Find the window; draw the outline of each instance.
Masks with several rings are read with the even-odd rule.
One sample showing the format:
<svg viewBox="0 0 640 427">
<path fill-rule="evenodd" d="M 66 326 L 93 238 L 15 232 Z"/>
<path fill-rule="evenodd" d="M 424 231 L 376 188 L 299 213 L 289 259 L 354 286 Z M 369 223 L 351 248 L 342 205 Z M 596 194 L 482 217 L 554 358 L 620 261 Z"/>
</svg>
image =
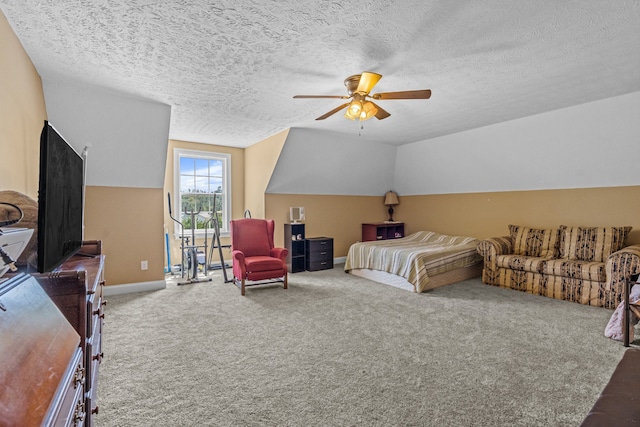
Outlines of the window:
<svg viewBox="0 0 640 427">
<path fill-rule="evenodd" d="M 174 180 L 176 197 L 172 198 L 173 217 L 182 222 L 184 229 L 185 235 L 191 235 L 191 231 L 195 226 L 195 233 L 199 236 L 204 235 L 205 228 L 212 234 L 214 225 L 213 221 L 217 221 L 222 233 L 228 233 L 228 225 L 231 213 L 230 155 L 218 153 L 181 149 L 174 149 Z M 175 228 L 176 235 L 181 233 L 180 226 L 176 223 Z"/>
</svg>

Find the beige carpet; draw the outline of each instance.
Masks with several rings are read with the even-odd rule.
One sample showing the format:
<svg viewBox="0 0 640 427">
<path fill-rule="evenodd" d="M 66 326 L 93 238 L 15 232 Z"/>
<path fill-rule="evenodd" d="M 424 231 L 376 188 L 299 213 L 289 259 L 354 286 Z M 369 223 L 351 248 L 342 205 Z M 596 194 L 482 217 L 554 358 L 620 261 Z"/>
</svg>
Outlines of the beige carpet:
<svg viewBox="0 0 640 427">
<path fill-rule="evenodd" d="M 612 311 L 486 286 L 476 279 L 440 288 L 425 294 L 415 294 L 345 274 L 339 264 L 334 270 L 291 274 L 288 291 L 277 285 L 248 289 L 244 298 L 233 284 L 223 282 L 220 270 L 212 275 L 213 282 L 178 286 L 170 284 L 166 290 L 109 297 L 104 328 L 104 361 L 101 367 L 98 391 L 100 412 L 96 419 L 97 427 L 148 426 L 577 426 L 588 412 L 625 350 L 621 343 L 604 338 L 603 331 Z"/>
</svg>

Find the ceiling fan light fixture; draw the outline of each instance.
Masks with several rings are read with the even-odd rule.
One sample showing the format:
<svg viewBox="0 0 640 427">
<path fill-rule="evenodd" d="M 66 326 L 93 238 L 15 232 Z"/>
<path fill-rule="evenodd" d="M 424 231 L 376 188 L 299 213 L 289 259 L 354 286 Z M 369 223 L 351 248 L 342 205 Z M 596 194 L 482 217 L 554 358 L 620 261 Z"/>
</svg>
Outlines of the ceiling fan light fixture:
<svg viewBox="0 0 640 427">
<path fill-rule="evenodd" d="M 345 117 L 351 120 L 355 120 L 364 121 L 369 119 L 377 114 L 378 110 L 373 102 L 367 101 L 363 102 L 358 100 L 353 100 L 347 109 L 344 116 Z"/>
<path fill-rule="evenodd" d="M 350 104 L 347 111 L 349 115 L 355 118 L 359 117 L 361 112 L 362 112 L 363 106 L 361 101 L 357 100 L 353 100 Z"/>
<path fill-rule="evenodd" d="M 360 114 L 360 121 L 368 120 L 376 114 L 377 114 L 378 110 L 375 105 L 371 102 L 368 101 L 363 104 L 362 110 Z"/>
</svg>

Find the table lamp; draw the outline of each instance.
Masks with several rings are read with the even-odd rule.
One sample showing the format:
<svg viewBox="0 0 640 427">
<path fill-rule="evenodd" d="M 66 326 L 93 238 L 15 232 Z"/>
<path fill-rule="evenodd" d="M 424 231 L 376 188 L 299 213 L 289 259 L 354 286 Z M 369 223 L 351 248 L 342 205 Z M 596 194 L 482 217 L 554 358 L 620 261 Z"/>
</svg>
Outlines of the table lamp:
<svg viewBox="0 0 640 427">
<path fill-rule="evenodd" d="M 388 191 L 385 195 L 384 204 L 389 207 L 388 210 L 389 215 L 389 219 L 385 222 L 394 222 L 393 217 L 393 213 L 394 211 L 393 206 L 398 205 L 399 203 L 398 197 L 396 192 L 392 191 Z"/>
</svg>

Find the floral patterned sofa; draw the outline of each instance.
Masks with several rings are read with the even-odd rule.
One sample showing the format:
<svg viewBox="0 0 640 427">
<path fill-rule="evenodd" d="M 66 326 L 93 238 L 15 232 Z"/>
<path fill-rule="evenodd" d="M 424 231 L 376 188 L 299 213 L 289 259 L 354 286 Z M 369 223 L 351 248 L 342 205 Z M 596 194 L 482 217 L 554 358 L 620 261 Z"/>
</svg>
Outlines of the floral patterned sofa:
<svg viewBox="0 0 640 427">
<path fill-rule="evenodd" d="M 477 251 L 484 259 L 482 278 L 483 283 L 523 291 L 534 294 L 590 305 L 615 309 L 624 296 L 624 284 L 632 274 L 640 273 L 640 245 L 625 246 L 625 240 L 632 227 L 573 227 L 561 226 L 557 228 L 541 229 L 509 225 L 510 235 L 486 239 L 480 242 Z"/>
</svg>

